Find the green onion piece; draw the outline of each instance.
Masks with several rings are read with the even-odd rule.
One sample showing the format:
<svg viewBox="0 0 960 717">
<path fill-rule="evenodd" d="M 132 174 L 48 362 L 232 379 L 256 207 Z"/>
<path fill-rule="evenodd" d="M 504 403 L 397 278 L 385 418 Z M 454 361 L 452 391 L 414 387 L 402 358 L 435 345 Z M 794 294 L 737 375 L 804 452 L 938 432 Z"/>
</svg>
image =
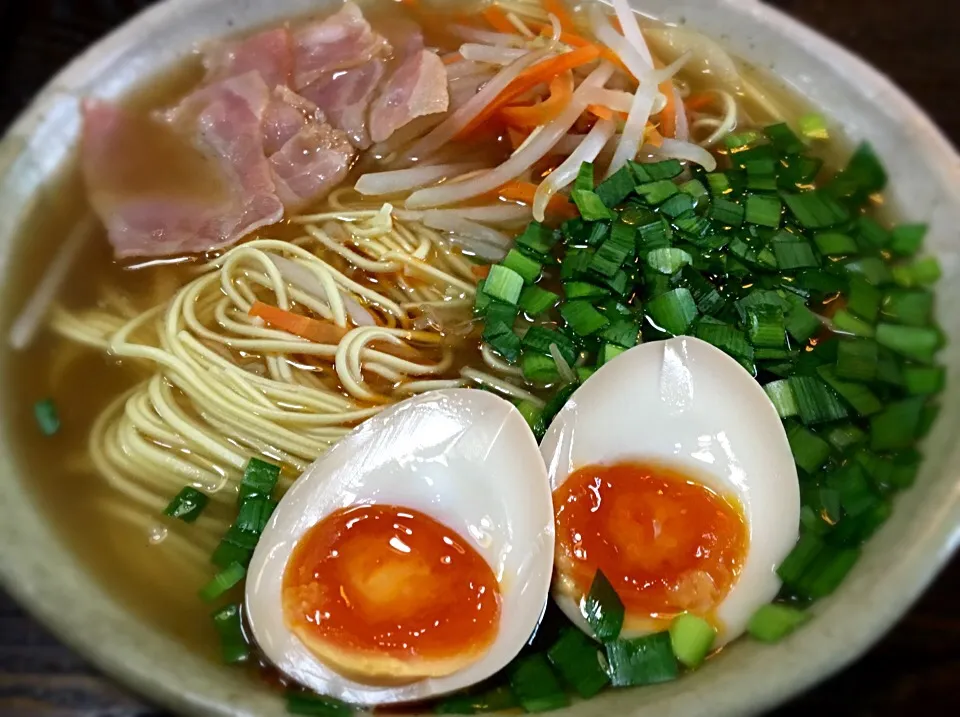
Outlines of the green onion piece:
<svg viewBox="0 0 960 717">
<path fill-rule="evenodd" d="M 578 300 L 568 302 L 560 306 L 560 312 L 565 321 L 575 333 L 581 336 L 588 336 L 609 325 L 609 320 L 601 314 L 587 301 Z"/>
<path fill-rule="evenodd" d="M 782 232 L 771 241 L 771 246 L 776 258 L 777 264 L 780 269 L 786 271 L 802 268 L 817 267 L 819 262 L 809 242 L 801 237 Z"/>
<path fill-rule="evenodd" d="M 905 449 L 910 448 L 919 436 L 919 428 L 925 401 L 925 396 L 909 398 L 889 404 L 884 410 L 871 418 L 870 428 L 871 442 L 871 449 L 879 452 Z"/>
<path fill-rule="evenodd" d="M 855 276 L 850 279 L 850 288 L 848 296 L 847 307 L 852 313 L 869 322 L 876 322 L 878 315 L 882 296 L 880 290 L 861 277 Z"/>
<path fill-rule="evenodd" d="M 528 400 L 520 400 L 513 403 L 528 424 L 535 435 L 539 432 L 542 421 L 542 412 L 541 408 L 538 404 Z"/>
<path fill-rule="evenodd" d="M 834 331 L 838 333 L 867 338 L 875 336 L 875 329 L 872 324 L 857 317 L 845 309 L 840 309 L 834 315 L 831 320 Z"/>
<path fill-rule="evenodd" d="M 542 712 L 556 709 L 569 705 L 569 699 L 547 660 L 543 654 L 534 654 L 520 659 L 513 666 L 510 676 L 510 683 L 514 693 L 525 711 L 531 713 Z"/>
<path fill-rule="evenodd" d="M 658 217 L 653 221 L 639 226 L 637 246 L 642 250 L 650 250 L 669 246 L 673 232 L 670 226 L 663 217 Z"/>
<path fill-rule="evenodd" d="M 747 340 L 743 332 L 728 324 L 701 319 L 697 324 L 694 333 L 698 338 L 711 344 L 727 353 L 736 359 L 752 361 L 754 357 L 754 349 Z"/>
<path fill-rule="evenodd" d="M 927 328 L 881 323 L 876 327 L 876 340 L 879 345 L 888 348 L 898 354 L 922 363 L 931 363 L 934 355 L 941 344 L 941 334 L 936 328 Z"/>
<path fill-rule="evenodd" d="M 181 520 L 187 523 L 194 523 L 209 503 L 209 497 L 203 493 L 191 487 L 187 486 L 182 489 L 167 506 L 164 511 L 165 515 Z"/>
<path fill-rule="evenodd" d="M 823 165 L 823 160 L 805 155 L 782 158 L 778 179 L 778 185 L 784 190 L 804 189 L 813 182 Z"/>
<path fill-rule="evenodd" d="M 508 330 L 512 331 L 518 312 L 518 306 L 494 300 L 491 301 L 486 310 L 486 323 L 485 334 L 490 331 L 495 324 L 504 324 Z"/>
<path fill-rule="evenodd" d="M 519 706 L 518 700 L 508 685 L 503 685 L 478 694 L 454 694 L 436 705 L 433 711 L 436 714 L 474 714 L 506 711 Z"/>
<path fill-rule="evenodd" d="M 628 165 L 633 173 L 637 183 L 645 183 L 662 180 L 671 179 L 679 175 L 683 172 L 683 166 L 678 159 L 670 159 L 659 162 L 643 164 L 632 161 L 628 161 Z"/>
<path fill-rule="evenodd" d="M 889 283 L 892 279 L 891 270 L 887 263 L 881 258 L 877 256 L 868 256 L 848 261 L 842 265 L 850 275 L 861 275 L 865 280 L 874 285 L 881 285 Z"/>
<path fill-rule="evenodd" d="M 474 315 L 479 316 L 483 316 L 492 300 L 483 290 L 485 279 L 480 279 L 477 283 L 477 289 L 473 311 Z"/>
<path fill-rule="evenodd" d="M 576 370 L 577 376 L 580 383 L 584 382 L 594 374 L 596 370 L 595 368 L 587 367 L 578 367 L 574 370 Z"/>
<path fill-rule="evenodd" d="M 55 435 L 60 429 L 61 423 L 56 406 L 52 399 L 44 399 L 34 404 L 34 415 L 39 428 L 42 434 L 49 437 Z"/>
<path fill-rule="evenodd" d="M 785 340 L 784 318 L 782 309 L 775 306 L 759 306 L 748 310 L 746 323 L 748 336 L 752 344 L 757 347 L 768 347 L 779 348 L 784 346 Z"/>
<path fill-rule="evenodd" d="M 205 587 L 200 590 L 199 595 L 202 600 L 206 602 L 211 602 L 220 597 L 243 580 L 246 574 L 246 568 L 239 563 L 233 562 L 215 576 Z"/>
<path fill-rule="evenodd" d="M 228 529 L 228 532 L 218 545 L 211 557 L 211 561 L 216 567 L 225 568 L 235 562 L 244 565 L 249 564 L 255 546 L 248 547 L 240 542 L 244 536 L 240 535 L 235 530 L 233 534 Z"/>
<path fill-rule="evenodd" d="M 792 214 L 805 229 L 823 229 L 832 227 L 849 220 L 850 214 L 837 200 L 823 192 L 815 191 L 809 191 L 801 193 L 782 192 L 781 196 Z"/>
<path fill-rule="evenodd" d="M 682 267 L 692 263 L 693 259 L 689 253 L 681 249 L 675 248 L 659 248 L 649 252 L 646 260 L 648 265 L 654 270 L 660 273 L 672 275 L 678 271 Z"/>
<path fill-rule="evenodd" d="M 553 292 L 545 290 L 537 286 L 528 286 L 523 289 L 519 298 L 519 306 L 526 314 L 532 317 L 536 316 L 554 307 L 559 300 L 559 296 Z M 482 292 L 478 291 L 478 297 Z"/>
<path fill-rule="evenodd" d="M 562 630 L 557 641 L 547 652 L 547 657 L 554 668 L 569 685 L 583 698 L 589 698 L 600 692 L 610 681 L 605 669 L 601 662 L 597 644 L 578 629 L 568 626 Z"/>
<path fill-rule="evenodd" d="M 634 178 L 629 167 L 625 166 L 603 181 L 596 187 L 595 192 L 600 198 L 604 205 L 611 209 L 622 203 L 632 193 L 635 183 Z"/>
<path fill-rule="evenodd" d="M 795 462 L 798 466 L 810 474 L 814 474 L 822 467 L 829 457 L 831 451 L 828 443 L 804 426 L 797 425 L 792 427 L 788 433 L 788 439 Z"/>
<path fill-rule="evenodd" d="M 700 312 L 707 315 L 713 315 L 719 312 L 724 306 L 726 302 L 711 282 L 704 278 L 702 274 L 691 266 L 686 266 L 681 269 L 680 281 L 691 293 Z"/>
<path fill-rule="evenodd" d="M 524 352 L 521 358 L 520 363 L 523 375 L 526 380 L 536 383 L 543 384 L 551 384 L 558 381 L 560 377 L 556 363 L 551 356 L 545 356 L 538 353 Z"/>
<path fill-rule="evenodd" d="M 850 517 L 856 517 L 876 506 L 880 498 L 862 469 L 857 464 L 849 464 L 836 473 L 828 477 L 828 484 L 839 492 L 840 501 L 844 511 Z"/>
<path fill-rule="evenodd" d="M 679 190 L 685 194 L 689 195 L 694 201 L 695 205 L 699 205 L 703 201 L 709 200 L 709 192 L 702 182 L 697 179 L 692 179 L 680 185 Z"/>
<path fill-rule="evenodd" d="M 905 366 L 903 370 L 904 382 L 908 392 L 914 395 L 926 395 L 939 393 L 945 385 L 945 372 L 943 367 L 937 366 L 932 367 L 914 366 Z"/>
<path fill-rule="evenodd" d="M 657 328 L 675 336 L 682 335 L 687 332 L 698 312 L 692 295 L 687 288 L 678 288 L 655 297 L 647 303 L 645 309 L 648 316 Z"/>
<path fill-rule="evenodd" d="M 806 376 L 793 376 L 789 380 L 797 405 L 800 418 L 807 425 L 841 419 L 847 416 L 847 412 L 843 405 L 827 385 L 817 378 Z"/>
<path fill-rule="evenodd" d="M 927 224 L 906 224 L 895 227 L 890 235 L 890 248 L 893 252 L 902 256 L 912 256 L 918 252 L 922 244 L 928 229 Z"/>
<path fill-rule="evenodd" d="M 219 610 L 213 614 L 214 625 L 220 638 L 222 658 L 225 663 L 232 664 L 245 661 L 250 655 L 250 650 L 245 637 L 242 624 L 240 604 L 231 604 Z"/>
<path fill-rule="evenodd" d="M 827 439 L 834 449 L 842 453 L 846 452 L 852 447 L 867 441 L 867 434 L 852 424 L 842 424 L 831 428 L 827 434 Z"/>
<path fill-rule="evenodd" d="M 291 714 L 318 717 L 348 717 L 354 714 L 353 708 L 347 704 L 333 698 L 319 695 L 301 690 L 291 689 L 286 692 L 285 696 L 287 713 Z"/>
<path fill-rule="evenodd" d="M 859 415 L 864 416 L 876 413 L 883 408 L 883 404 L 873 392 L 863 384 L 844 381 L 838 378 L 832 366 L 822 365 L 817 368 L 819 375 L 832 389 L 851 405 Z"/>
<path fill-rule="evenodd" d="M 741 151 L 760 140 L 762 136 L 760 132 L 752 129 L 748 129 L 738 133 L 730 133 L 723 139 L 728 150 L 732 152 Z"/>
<path fill-rule="evenodd" d="M 623 625 L 624 613 L 624 606 L 616 592 L 604 574 L 598 570 L 595 575 L 589 593 L 581 601 L 580 608 L 582 613 L 598 640 L 605 642 L 618 638 Z"/>
<path fill-rule="evenodd" d="M 716 198 L 711 205 L 709 212 L 709 217 L 722 225 L 736 227 L 740 226 L 743 222 L 745 214 L 744 208 L 738 203 L 722 198 Z"/>
<path fill-rule="evenodd" d="M 751 618 L 748 624 L 748 632 L 753 638 L 766 643 L 776 643 L 794 631 L 810 619 L 810 613 L 785 605 L 767 604 L 758 609 Z"/>
<path fill-rule="evenodd" d="M 878 348 L 875 341 L 860 339 L 845 339 L 838 342 L 837 347 L 836 376 L 841 379 L 866 382 L 873 380 L 877 373 L 878 359 Z"/>
<path fill-rule="evenodd" d="M 569 365 L 575 363 L 577 358 L 577 350 L 572 340 L 565 335 L 558 331 L 541 326 L 532 326 L 523 337 L 522 342 L 523 348 L 545 355 L 551 355 L 550 345 L 556 346 L 560 354 Z"/>
<path fill-rule="evenodd" d="M 824 141 L 829 139 L 829 133 L 826 121 L 823 115 L 816 113 L 808 113 L 801 116 L 798 120 L 798 124 L 801 134 L 807 139 Z"/>
<path fill-rule="evenodd" d="M 819 317 L 802 304 L 797 304 L 789 309 L 786 315 L 785 327 L 789 334 L 796 340 L 801 343 L 805 342 L 811 338 L 821 329 L 823 325 Z"/>
<path fill-rule="evenodd" d="M 558 239 L 557 234 L 551 229 L 536 221 L 533 221 L 528 224 L 523 233 L 518 236 L 515 241 L 516 245 L 540 254 L 545 255 L 549 254 L 552 248 L 556 243 Z"/>
<path fill-rule="evenodd" d="M 595 221 L 606 220 L 615 218 L 615 213 L 606 206 L 601 199 L 594 191 L 578 189 L 571 191 L 571 196 L 580 212 L 582 218 L 587 221 Z"/>
<path fill-rule="evenodd" d="M 626 237 L 621 234 L 611 234 L 611 236 L 603 242 L 592 259 L 589 268 L 593 271 L 605 277 L 613 277 L 626 261 L 633 258 L 635 249 L 635 244 L 631 237 Z"/>
<path fill-rule="evenodd" d="M 837 176 L 832 184 L 840 186 L 839 196 L 859 195 L 864 196 L 880 191 L 887 185 L 887 174 L 869 142 L 864 142 L 859 145 L 847 165 Z"/>
<path fill-rule="evenodd" d="M 748 224 L 752 224 L 774 228 L 779 228 L 781 219 L 782 203 L 776 196 L 751 195 L 746 198 L 745 215 L 745 220 Z"/>
<path fill-rule="evenodd" d="M 625 687 L 660 683 L 670 681 L 677 678 L 679 674 L 678 664 L 672 649 L 670 634 L 666 631 L 631 640 L 619 639 L 606 644 L 607 659 L 612 686 L 617 687 Z"/>
<path fill-rule="evenodd" d="M 726 174 L 719 172 L 715 172 L 706 174 L 707 181 L 711 195 L 715 198 L 721 197 L 733 192 L 728 178 Z"/>
<path fill-rule="evenodd" d="M 876 221 L 867 215 L 862 215 L 857 220 L 857 228 L 859 231 L 859 237 L 863 244 L 879 249 L 885 247 L 890 241 L 890 233 Z"/>
<path fill-rule="evenodd" d="M 821 599 L 832 593 L 840 584 L 860 557 L 860 548 L 837 549 L 829 546 L 820 552 L 796 586 L 797 590 L 803 595 L 812 599 Z"/>
<path fill-rule="evenodd" d="M 937 282 L 942 274 L 939 262 L 935 257 L 929 256 L 917 260 L 910 264 L 894 266 L 892 270 L 893 279 L 897 284 L 906 288 L 931 285 Z"/>
<path fill-rule="evenodd" d="M 576 278 L 586 273 L 594 255 L 594 251 L 589 249 L 571 248 L 567 252 L 561 263 L 560 279 L 564 280 L 568 280 Z"/>
<path fill-rule="evenodd" d="M 788 380 L 780 379 L 769 383 L 763 386 L 764 390 L 767 394 L 777 411 L 781 419 L 792 417 L 798 415 L 798 408 Z"/>
<path fill-rule="evenodd" d="M 607 288 L 601 287 L 591 283 L 582 281 L 570 281 L 564 283 L 564 293 L 567 299 L 572 300 L 578 299 L 593 300 L 601 299 L 610 296 L 610 292 Z"/>
<path fill-rule="evenodd" d="M 669 180 L 661 180 L 637 185 L 634 191 L 652 205 L 658 205 L 662 203 L 679 192 L 678 188 L 674 182 Z"/>
<path fill-rule="evenodd" d="M 496 352 L 509 363 L 514 363 L 519 359 L 521 350 L 521 341 L 519 336 L 512 331 L 512 326 L 500 321 L 488 321 L 482 337 L 489 347 Z"/>
<path fill-rule="evenodd" d="M 660 205 L 660 212 L 665 215 L 672 218 L 676 218 L 694 209 L 693 197 L 681 191 L 668 199 Z"/>
<path fill-rule="evenodd" d="M 253 495 L 244 498 L 241 503 L 237 518 L 233 527 L 242 532 L 258 535 L 264 530 L 278 502 L 260 495 Z"/>
<path fill-rule="evenodd" d="M 669 632 L 673 652 L 679 662 L 690 669 L 695 669 L 703 662 L 713 645 L 718 631 L 708 622 L 702 618 L 688 613 L 683 613 L 674 618 L 670 625 Z"/>
<path fill-rule="evenodd" d="M 778 151 L 784 154 L 798 154 L 802 153 L 807 149 L 804 144 L 790 128 L 786 123 L 778 123 L 764 128 L 764 133 Z"/>
<path fill-rule="evenodd" d="M 511 305 L 516 305 L 524 285 L 524 278 L 514 270 L 502 265 L 493 265 L 484 283 L 483 290 L 490 297 Z"/>
<path fill-rule="evenodd" d="M 547 402 L 543 409 L 543 422 L 544 432 L 549 427 L 556 415 L 564 406 L 568 400 L 574 393 L 578 387 L 578 384 L 567 384 L 556 391 L 552 397 Z"/>
<path fill-rule="evenodd" d="M 607 363 L 627 349 L 613 344 L 604 344 L 599 351 L 597 365 L 601 366 Z"/>
<path fill-rule="evenodd" d="M 624 319 L 615 321 L 600 333 L 600 338 L 606 342 L 611 343 L 624 348 L 630 348 L 636 345 L 639 339 L 640 330 L 635 322 Z"/>
<path fill-rule="evenodd" d="M 589 191 L 593 191 L 595 186 L 594 181 L 594 167 L 592 162 L 583 162 L 579 168 L 578 173 L 573 185 L 572 190 Z"/>
<path fill-rule="evenodd" d="M 821 253 L 827 256 L 844 255 L 854 254 L 858 252 L 858 247 L 856 241 L 849 235 L 838 232 L 819 232 L 814 237 L 814 241 Z"/>
<path fill-rule="evenodd" d="M 795 588 L 803 575 L 825 549 L 825 542 L 819 537 L 811 533 L 802 533 L 797 543 L 788 555 L 777 569 L 777 573 L 783 582 L 787 585 Z"/>
<path fill-rule="evenodd" d="M 540 276 L 542 269 L 541 263 L 526 256 L 515 248 L 510 250 L 502 262 L 502 265 L 514 271 L 521 276 L 526 284 L 534 284 Z"/>
<path fill-rule="evenodd" d="M 906 291 L 896 290 L 885 295 L 881 305 L 880 312 L 882 317 L 892 322 L 906 324 L 912 326 L 925 326 L 931 322 L 934 295 L 928 291 Z"/>
<path fill-rule="evenodd" d="M 261 496 L 270 497 L 278 481 L 281 467 L 252 456 L 247 464 L 239 488 L 238 502 L 242 504 L 245 499 L 252 496 Z"/>
</svg>

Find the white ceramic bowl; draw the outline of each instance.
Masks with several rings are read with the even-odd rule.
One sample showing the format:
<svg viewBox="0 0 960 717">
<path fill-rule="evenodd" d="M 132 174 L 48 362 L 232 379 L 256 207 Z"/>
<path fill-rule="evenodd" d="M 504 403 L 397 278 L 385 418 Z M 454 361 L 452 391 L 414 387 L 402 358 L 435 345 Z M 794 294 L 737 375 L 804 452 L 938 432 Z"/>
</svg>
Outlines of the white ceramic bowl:
<svg viewBox="0 0 960 717">
<path fill-rule="evenodd" d="M 840 668 L 875 642 L 921 593 L 953 550 L 960 531 L 959 441 L 960 314 L 948 309 L 960 303 L 957 229 L 960 225 L 960 158 L 920 110 L 884 77 L 831 42 L 756 0 L 633 0 L 640 11 L 670 21 L 682 21 L 722 41 L 733 53 L 770 71 L 842 126 L 852 140 L 870 139 L 892 173 L 889 201 L 900 217 L 932 224 L 926 247 L 940 256 L 945 275 L 939 287 L 939 318 L 951 341 L 941 358 L 949 366 L 948 391 L 941 416 L 926 445 L 926 461 L 916 486 L 898 499 L 893 517 L 869 543 L 863 558 L 835 596 L 815 606 L 816 620 L 775 647 L 742 641 L 700 671 L 674 683 L 625 691 L 612 691 L 562 712 L 569 715 L 668 715 L 672 717 L 742 715 L 760 712 Z M 285 710 L 277 696 L 239 671 L 211 664 L 133 617 L 81 568 L 38 511 L 27 488 L 30 467 L 14 464 L 5 435 L 0 446 L 0 577 L 14 596 L 66 641 L 102 669 L 149 698 L 177 712 L 207 717 L 283 715 Z M 292 14 L 323 11 L 333 0 L 168 0 L 145 12 L 94 46 L 57 75 L 19 118 L 0 147 L 0 278 L 15 270 L 10 261 L 16 229 L 42 187 L 67 161 L 78 139 L 78 96 L 118 97 L 161 68 L 172 65 L 199 41 L 249 28 Z M 0 382 L 16 380 L 0 365 Z"/>
</svg>

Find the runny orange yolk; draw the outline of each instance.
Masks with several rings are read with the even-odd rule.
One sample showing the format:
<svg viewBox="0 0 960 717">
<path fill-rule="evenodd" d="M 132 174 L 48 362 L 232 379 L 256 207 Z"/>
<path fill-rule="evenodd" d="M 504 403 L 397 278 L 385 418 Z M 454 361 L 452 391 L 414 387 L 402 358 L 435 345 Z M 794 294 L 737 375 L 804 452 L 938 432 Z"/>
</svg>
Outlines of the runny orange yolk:
<svg viewBox="0 0 960 717">
<path fill-rule="evenodd" d="M 492 643 L 497 633 L 500 614 L 500 588 L 491 568 L 469 543 L 449 528 L 421 512 L 398 506 L 366 505 L 336 511 L 311 528 L 298 542 L 286 566 L 283 584 L 283 607 L 286 624 L 322 659 L 343 672 L 397 680 L 449 674 L 480 657 Z"/>
<path fill-rule="evenodd" d="M 577 470 L 554 492 L 558 568 L 564 585 L 578 598 L 588 592 L 597 569 L 604 572 L 625 605 L 627 624 L 665 621 L 686 610 L 707 616 L 728 593 L 739 575 L 748 547 L 748 534 L 741 508 L 693 480 L 663 467 L 638 463 L 621 463 L 613 465 L 592 465 Z"/>
</svg>

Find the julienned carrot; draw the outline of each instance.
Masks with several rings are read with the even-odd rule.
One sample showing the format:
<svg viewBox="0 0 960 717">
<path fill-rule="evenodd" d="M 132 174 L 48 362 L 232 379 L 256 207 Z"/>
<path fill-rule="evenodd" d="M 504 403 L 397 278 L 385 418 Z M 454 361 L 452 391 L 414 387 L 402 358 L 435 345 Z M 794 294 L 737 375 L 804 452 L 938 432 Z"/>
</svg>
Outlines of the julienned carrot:
<svg viewBox="0 0 960 717">
<path fill-rule="evenodd" d="M 663 93 L 666 99 L 666 103 L 659 115 L 660 123 L 659 130 L 663 137 L 676 137 L 677 125 L 677 107 L 676 96 L 672 80 L 667 80 L 659 85 L 660 92 Z"/>
<path fill-rule="evenodd" d="M 575 28 L 575 24 L 571 15 L 563 0 L 544 0 L 543 5 L 546 12 L 555 15 L 560 23 L 561 27 L 564 31 L 572 32 Z"/>
<path fill-rule="evenodd" d="M 486 21 L 498 32 L 510 34 L 517 34 L 517 29 L 509 20 L 503 10 L 495 5 L 489 5 L 484 9 L 482 13 Z"/>
<path fill-rule="evenodd" d="M 547 99 L 532 106 L 514 106 L 506 107 L 500 111 L 500 115 L 510 126 L 532 129 L 547 123 L 557 117 L 570 102 L 573 94 L 574 84 L 573 74 L 569 70 L 550 81 L 550 95 Z"/>
<path fill-rule="evenodd" d="M 473 264 L 470 268 L 473 275 L 478 279 L 485 279 L 489 275 L 490 269 L 490 265 L 481 265 Z"/>
<path fill-rule="evenodd" d="M 615 53 L 610 48 L 600 45 L 596 45 L 590 41 L 572 32 L 564 31 L 560 34 L 559 41 L 572 47 L 580 47 L 597 46 L 601 57 L 613 63 L 627 74 L 632 77 L 632 74 L 626 66 Z M 533 22 L 527 23 L 533 28 L 537 28 L 542 36 L 552 37 L 553 33 L 552 25 L 546 24 L 546 25 Z"/>
<path fill-rule="evenodd" d="M 660 131 L 653 125 L 648 123 L 645 132 L 644 139 L 645 143 L 649 144 L 655 147 L 661 147 L 664 138 Z"/>
<path fill-rule="evenodd" d="M 497 194 L 502 198 L 509 201 L 514 201 L 532 205 L 537 188 L 535 184 L 518 180 L 514 180 L 502 186 L 497 190 Z M 547 207 L 548 211 L 559 216 L 568 218 L 577 216 L 576 208 L 565 196 L 556 194 L 550 198 Z"/>
<path fill-rule="evenodd" d="M 591 45 L 578 48 L 558 56 L 541 61 L 523 72 L 514 80 L 456 135 L 455 139 L 462 139 L 481 127 L 500 110 L 530 90 L 562 73 L 593 61 L 601 54 L 598 47 Z"/>
<path fill-rule="evenodd" d="M 687 98 L 685 102 L 685 106 L 688 111 L 696 112 L 707 108 L 713 103 L 715 98 L 713 94 L 709 92 L 701 92 L 703 93 L 694 94 Z"/>
<path fill-rule="evenodd" d="M 442 58 L 442 62 L 446 65 L 452 64 L 460 61 L 464 59 L 462 55 L 458 51 L 450 54 L 446 55 Z"/>
<path fill-rule="evenodd" d="M 325 320 L 319 320 L 297 314 L 261 302 L 256 300 L 249 311 L 249 316 L 261 318 L 267 325 L 313 342 L 323 344 L 337 344 L 347 332 L 347 328 L 340 327 L 332 322 Z"/>
<path fill-rule="evenodd" d="M 604 106 L 595 104 L 587 105 L 587 111 L 600 119 L 609 120 L 613 120 L 614 114 L 612 110 Z"/>
</svg>

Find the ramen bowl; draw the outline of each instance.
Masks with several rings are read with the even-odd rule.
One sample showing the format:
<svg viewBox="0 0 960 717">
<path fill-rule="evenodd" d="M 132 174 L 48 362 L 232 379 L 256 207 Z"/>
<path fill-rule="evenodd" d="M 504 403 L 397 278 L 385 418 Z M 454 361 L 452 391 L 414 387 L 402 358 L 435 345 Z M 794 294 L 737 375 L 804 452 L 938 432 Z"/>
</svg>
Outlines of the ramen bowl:
<svg viewBox="0 0 960 717">
<path fill-rule="evenodd" d="M 949 340 L 940 358 L 949 371 L 940 417 L 924 445 L 925 461 L 915 486 L 899 498 L 893 516 L 866 546 L 863 557 L 838 591 L 815 607 L 813 621 L 773 647 L 742 640 L 701 670 L 673 683 L 632 690 L 610 691 L 564 710 L 568 715 L 741 715 L 758 713 L 805 689 L 850 662 L 884 634 L 920 594 L 950 556 L 960 535 L 960 449 L 955 438 L 960 428 L 960 402 L 956 396 L 960 367 L 960 317 L 945 308 L 960 302 L 960 265 L 956 229 L 960 224 L 960 158 L 924 114 L 883 76 L 846 51 L 782 14 L 753 0 L 636 0 L 635 8 L 663 21 L 685 24 L 721 41 L 731 53 L 756 66 L 831 119 L 851 141 L 870 140 L 890 171 L 891 183 L 886 196 L 891 213 L 902 220 L 930 223 L 926 247 L 939 258 L 944 274 L 938 288 L 938 318 Z M 135 608 L 109 590 L 74 552 L 31 488 L 31 466 L 19 457 L 9 425 L 4 425 L 0 446 L 0 502 L 5 512 L 0 528 L 0 576 L 6 589 L 29 611 L 96 666 L 150 700 L 180 714 L 226 717 L 284 715 L 284 703 L 275 690 L 244 671 L 221 666 L 142 618 Z M 29 215 L 56 199 L 57 176 L 74 155 L 81 127 L 78 97 L 93 94 L 105 98 L 121 97 L 163 68 L 173 66 L 203 41 L 256 27 L 286 17 L 325 10 L 326 0 L 167 0 L 146 11 L 92 47 L 55 77 L 13 125 L 0 146 L 0 283 L 7 288 L 29 237 L 20 230 Z M 8 355 L 3 353 L 0 379 L 6 387 L 14 380 Z M 32 420 L 6 405 L 2 420 L 10 423 Z M 5 305 L 21 305 L 23 297 L 5 296 Z"/>
</svg>

